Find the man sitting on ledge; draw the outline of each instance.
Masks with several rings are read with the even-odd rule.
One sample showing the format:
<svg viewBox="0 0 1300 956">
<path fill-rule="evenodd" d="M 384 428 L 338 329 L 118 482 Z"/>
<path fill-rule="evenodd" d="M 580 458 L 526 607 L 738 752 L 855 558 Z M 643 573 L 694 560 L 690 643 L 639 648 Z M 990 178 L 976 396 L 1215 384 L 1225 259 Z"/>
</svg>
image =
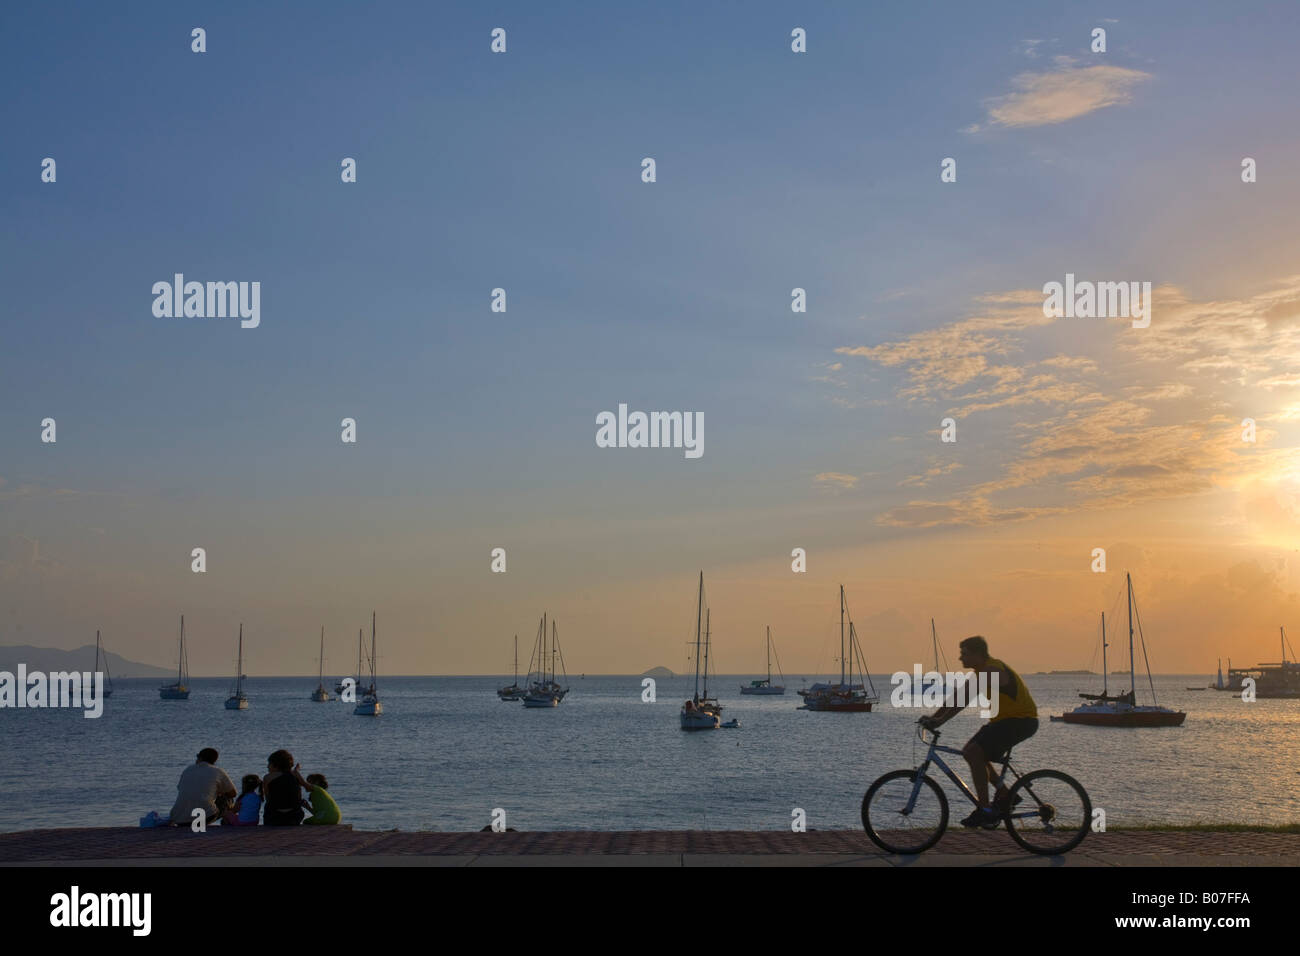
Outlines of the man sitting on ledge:
<svg viewBox="0 0 1300 956">
<path fill-rule="evenodd" d="M 179 826 L 188 826 L 193 822 L 195 809 L 203 810 L 207 824 L 215 823 L 220 817 L 223 810 L 238 793 L 226 772 L 215 765 L 219 755 L 214 748 L 205 748 L 198 753 L 196 763 L 186 768 L 182 773 L 177 786 L 178 797 L 170 813 L 171 824 Z"/>
</svg>

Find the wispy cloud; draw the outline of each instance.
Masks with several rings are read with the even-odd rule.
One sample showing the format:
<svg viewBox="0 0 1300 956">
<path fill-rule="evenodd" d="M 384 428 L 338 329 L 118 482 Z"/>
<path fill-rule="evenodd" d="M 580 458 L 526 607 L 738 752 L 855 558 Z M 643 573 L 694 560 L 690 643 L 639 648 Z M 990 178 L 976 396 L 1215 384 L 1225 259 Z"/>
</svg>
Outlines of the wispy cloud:
<svg viewBox="0 0 1300 956">
<path fill-rule="evenodd" d="M 1077 66 L 1071 57 L 1058 57 L 1056 70 L 1022 73 L 1012 79 L 1013 92 L 986 101 L 987 125 L 1005 128 L 1032 127 L 1062 123 L 1107 107 L 1130 102 L 1134 88 L 1152 77 L 1147 72 L 1109 65 Z M 973 132 L 983 128 L 977 125 L 967 129 Z"/>
<path fill-rule="evenodd" d="M 857 476 L 834 472 L 822 472 L 813 477 L 819 487 L 836 491 L 850 490 L 858 484 L 859 480 Z"/>
<path fill-rule="evenodd" d="M 1018 420 L 1002 426 L 1001 473 L 936 500 L 912 500 L 888 508 L 877 520 L 888 526 L 986 525 L 1070 512 L 1105 509 L 1279 481 L 1279 476 L 1300 474 L 1300 449 L 1275 446 L 1276 432 L 1260 426 L 1255 443 L 1242 442 L 1240 422 L 1247 416 L 1261 423 L 1300 421 L 1300 403 L 1291 400 L 1300 384 L 1293 357 L 1300 353 L 1300 323 L 1279 325 L 1271 316 L 1300 293 L 1300 276 L 1292 276 L 1266 292 L 1240 300 L 1192 302 L 1176 287 L 1158 288 L 1153 326 L 1137 332 L 1121 321 L 1102 326 L 1089 348 L 1107 353 L 1106 361 L 1051 351 L 1036 361 L 1031 354 L 1062 333 L 1032 305 L 1012 305 L 1027 298 L 1021 291 L 981 297 L 980 302 L 1001 304 L 947 325 L 874 346 L 842 347 L 837 352 L 901 370 L 905 378 L 895 394 L 918 406 L 940 402 L 959 418 L 996 409 L 1014 409 Z M 898 484 L 918 488 L 957 469 L 933 459 Z"/>
</svg>

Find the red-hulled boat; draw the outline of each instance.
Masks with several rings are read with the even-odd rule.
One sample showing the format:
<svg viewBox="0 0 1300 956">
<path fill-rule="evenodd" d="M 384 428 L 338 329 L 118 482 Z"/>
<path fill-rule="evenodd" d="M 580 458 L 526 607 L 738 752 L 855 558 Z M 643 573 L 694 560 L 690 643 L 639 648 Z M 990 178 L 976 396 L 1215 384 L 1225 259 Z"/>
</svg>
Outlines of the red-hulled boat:
<svg viewBox="0 0 1300 956">
<path fill-rule="evenodd" d="M 1154 704 L 1154 687 L 1151 683 L 1153 705 L 1137 705 L 1135 691 L 1133 596 L 1131 576 L 1126 574 L 1128 606 L 1130 663 L 1130 692 L 1110 696 L 1106 683 L 1106 638 L 1104 613 L 1102 617 L 1103 694 L 1079 694 L 1090 703 L 1083 704 L 1066 714 L 1051 717 L 1052 721 L 1095 726 L 1122 727 L 1158 727 L 1181 726 L 1187 714 Z M 1150 684 L 1150 672 L 1148 663 L 1148 678 Z"/>
</svg>

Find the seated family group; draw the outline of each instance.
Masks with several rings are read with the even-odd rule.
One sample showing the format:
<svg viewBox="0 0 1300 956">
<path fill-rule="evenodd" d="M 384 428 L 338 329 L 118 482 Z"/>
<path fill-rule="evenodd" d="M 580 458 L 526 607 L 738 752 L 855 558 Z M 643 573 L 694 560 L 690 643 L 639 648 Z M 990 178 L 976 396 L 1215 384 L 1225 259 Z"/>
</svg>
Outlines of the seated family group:
<svg viewBox="0 0 1300 956">
<path fill-rule="evenodd" d="M 331 825 L 340 823 L 340 809 L 329 793 L 327 779 L 322 774 L 310 774 L 304 779 L 291 753 L 281 748 L 268 757 L 268 773 L 263 777 L 250 773 L 242 778 L 242 792 L 237 792 L 228 774 L 216 765 L 219 755 L 215 749 L 205 748 L 198 753 L 196 763 L 186 768 L 177 785 L 177 801 L 169 813 L 172 825 L 188 826 L 197 818 L 195 811 L 201 809 L 208 825 L 218 822 L 230 826 L 289 826 L 301 824 Z"/>
</svg>

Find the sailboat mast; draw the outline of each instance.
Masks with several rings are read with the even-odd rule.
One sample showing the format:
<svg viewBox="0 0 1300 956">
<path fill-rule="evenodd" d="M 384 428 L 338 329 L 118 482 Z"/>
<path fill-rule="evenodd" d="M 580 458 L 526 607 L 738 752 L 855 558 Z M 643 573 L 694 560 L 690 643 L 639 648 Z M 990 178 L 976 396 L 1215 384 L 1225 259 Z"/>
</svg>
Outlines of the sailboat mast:
<svg viewBox="0 0 1300 956">
<path fill-rule="evenodd" d="M 768 625 L 766 629 L 767 645 L 767 679 L 770 686 L 771 674 L 770 670 L 771 664 L 771 650 L 770 627 Z"/>
<path fill-rule="evenodd" d="M 514 680 L 513 685 L 517 688 L 517 679 L 518 649 L 518 640 L 517 633 L 514 637 Z"/>
<path fill-rule="evenodd" d="M 1281 625 L 1280 627 L 1281 655 L 1281 663 L 1284 668 L 1287 664 L 1286 653 L 1286 645 L 1284 629 Z"/>
<path fill-rule="evenodd" d="M 844 588 L 842 584 L 840 587 L 840 619 L 841 653 L 840 657 L 841 665 L 841 687 L 845 685 L 844 632 L 844 623 L 845 609 Z"/>
<path fill-rule="evenodd" d="M 937 631 L 936 631 L 934 619 L 931 619 L 932 631 L 932 641 L 935 664 L 935 672 L 939 673 L 939 657 L 937 641 Z"/>
<path fill-rule="evenodd" d="M 708 690 L 707 686 L 710 640 L 709 642 L 711 610 L 706 610 L 706 621 L 704 650 L 705 656 L 704 679 L 704 699 L 708 700 Z"/>
<path fill-rule="evenodd" d="M 375 613 L 372 609 L 372 640 L 370 670 L 371 674 L 371 692 L 374 694 L 376 681 L 375 681 L 377 661 L 377 649 L 375 619 Z"/>
<path fill-rule="evenodd" d="M 323 625 L 321 629 L 320 644 L 319 664 L 318 677 L 318 681 L 322 687 L 323 685 Z"/>
<path fill-rule="evenodd" d="M 1104 610 L 1101 614 L 1101 633 L 1103 657 L 1103 697 L 1108 696 L 1108 669 L 1106 651 L 1107 646 Z"/>
<path fill-rule="evenodd" d="M 1130 703 L 1135 703 L 1135 668 L 1133 639 L 1132 596 L 1131 574 L 1126 573 L 1128 604 L 1128 613 L 1130 645 Z"/>
<path fill-rule="evenodd" d="M 699 579 L 699 589 L 697 601 L 697 627 L 695 657 L 695 685 L 694 700 L 699 701 L 699 672 L 701 641 L 703 582 L 702 570 Z"/>
<path fill-rule="evenodd" d="M 237 658 L 237 673 L 236 696 L 242 693 L 242 621 L 240 627 L 239 634 Z"/>
<path fill-rule="evenodd" d="M 181 618 L 180 633 L 178 647 L 178 684 L 183 684 L 184 654 L 184 617 L 182 614 Z"/>
</svg>

